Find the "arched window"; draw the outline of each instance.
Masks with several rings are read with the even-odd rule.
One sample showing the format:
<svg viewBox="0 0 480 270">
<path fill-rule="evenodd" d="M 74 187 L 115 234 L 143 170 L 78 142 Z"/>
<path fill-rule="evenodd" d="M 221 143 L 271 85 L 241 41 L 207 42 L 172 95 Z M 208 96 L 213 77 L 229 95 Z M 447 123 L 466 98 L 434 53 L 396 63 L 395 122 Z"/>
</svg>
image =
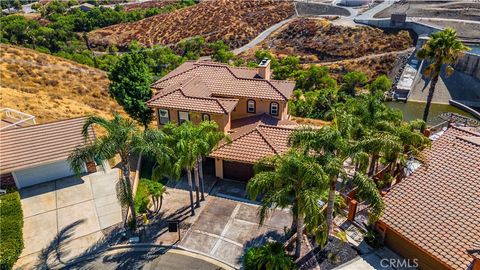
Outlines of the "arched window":
<svg viewBox="0 0 480 270">
<path fill-rule="evenodd" d="M 276 102 L 271 102 L 270 107 L 270 114 L 276 116 L 278 116 L 279 112 L 279 104 Z"/>
<path fill-rule="evenodd" d="M 210 115 L 208 114 L 202 114 L 202 120 L 205 121 L 210 121 Z"/>
<path fill-rule="evenodd" d="M 247 101 L 247 112 L 250 113 L 255 113 L 256 111 L 256 104 L 255 100 L 251 100 L 251 99 Z"/>
</svg>

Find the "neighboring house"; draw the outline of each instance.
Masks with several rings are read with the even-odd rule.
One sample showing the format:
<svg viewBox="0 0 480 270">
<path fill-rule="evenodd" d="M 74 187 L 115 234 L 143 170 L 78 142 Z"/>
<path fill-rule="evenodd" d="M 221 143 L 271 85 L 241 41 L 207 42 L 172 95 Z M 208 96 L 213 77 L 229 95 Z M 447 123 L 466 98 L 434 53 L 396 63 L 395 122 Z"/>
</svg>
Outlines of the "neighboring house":
<svg viewBox="0 0 480 270">
<path fill-rule="evenodd" d="M 220 130 L 230 134 L 233 140 L 231 144 L 221 146 L 211 154 L 215 159 L 215 171 L 217 177 L 238 180 L 249 180 L 253 174 L 252 166 L 259 158 L 274 154 L 279 154 L 286 150 L 288 136 L 296 124 L 288 120 L 288 101 L 291 97 L 296 82 L 288 81 L 271 80 L 270 60 L 264 60 L 257 69 L 233 67 L 224 64 L 208 62 L 186 62 L 152 85 L 155 95 L 147 104 L 155 111 L 159 127 L 169 122 L 181 123 L 187 120 L 197 124 L 203 120 L 212 120 L 218 123 Z"/>
<path fill-rule="evenodd" d="M 96 7 L 94 6 L 96 5 L 94 5 L 87 3 L 81 3 L 83 4 L 72 6 L 68 9 L 71 10 L 77 8 L 84 12 L 89 12 Z"/>
<path fill-rule="evenodd" d="M 15 186 L 20 189 L 29 186 L 73 175 L 67 159 L 70 154 L 76 147 L 84 145 L 86 141 L 82 134 L 82 129 L 86 118 L 75 118 L 48 123 L 10 129 L 0 132 L 0 160 L 1 188 L 3 189 L 9 186 Z M 91 127 L 89 133 L 89 138 L 94 140 L 95 134 Z"/>
<path fill-rule="evenodd" d="M 410 259 L 410 265 L 414 264 L 413 259 L 418 259 L 420 269 L 434 270 L 449 269 L 465 269 L 480 270 L 480 130 L 466 127 L 450 127 L 446 132 L 433 142 L 431 149 L 425 151 L 426 163 L 419 168 L 411 175 L 395 186 L 384 198 L 386 208 L 377 226 L 383 234 L 385 244 L 400 255 Z"/>
</svg>

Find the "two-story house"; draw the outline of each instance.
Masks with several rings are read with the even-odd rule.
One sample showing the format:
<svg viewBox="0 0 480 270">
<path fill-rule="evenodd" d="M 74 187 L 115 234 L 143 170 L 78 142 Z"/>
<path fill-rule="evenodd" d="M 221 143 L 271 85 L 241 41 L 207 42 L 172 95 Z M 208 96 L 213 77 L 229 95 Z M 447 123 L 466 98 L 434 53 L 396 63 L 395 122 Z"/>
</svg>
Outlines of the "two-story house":
<svg viewBox="0 0 480 270">
<path fill-rule="evenodd" d="M 155 95 L 147 104 L 154 109 L 159 127 L 169 122 L 181 123 L 187 121 L 198 123 L 204 120 L 212 120 L 218 123 L 220 129 L 230 134 L 233 143 L 220 145 L 210 156 L 215 159 L 215 171 L 217 177 L 240 180 L 248 180 L 253 174 L 253 164 L 262 157 L 282 152 L 287 149 L 288 136 L 295 126 L 294 122 L 289 121 L 288 102 L 292 95 L 295 83 L 291 81 L 271 80 L 270 60 L 263 60 L 257 69 L 233 67 L 224 64 L 208 62 L 186 62 L 152 85 Z"/>
</svg>

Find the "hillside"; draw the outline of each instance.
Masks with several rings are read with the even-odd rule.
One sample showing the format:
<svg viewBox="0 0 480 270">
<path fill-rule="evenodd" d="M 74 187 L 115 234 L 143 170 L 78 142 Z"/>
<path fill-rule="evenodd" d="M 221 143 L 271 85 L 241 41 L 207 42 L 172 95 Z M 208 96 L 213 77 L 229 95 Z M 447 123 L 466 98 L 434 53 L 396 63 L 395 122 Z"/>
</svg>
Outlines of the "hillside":
<svg viewBox="0 0 480 270">
<path fill-rule="evenodd" d="M 341 75 L 353 70 L 365 72 L 368 78 L 372 79 L 381 74 L 388 74 L 393 68 L 398 57 L 405 54 L 407 50 L 413 46 L 413 40 L 408 31 L 391 32 L 391 33 L 375 28 L 365 26 L 351 27 L 337 25 L 325 19 L 295 19 L 273 33 L 257 46 L 239 55 L 246 60 L 251 60 L 255 58 L 254 54 L 258 50 L 267 50 L 276 57 L 281 58 L 291 55 L 299 56 L 301 64 L 308 65 L 322 65 L 329 66 L 333 74 Z"/>
<path fill-rule="evenodd" d="M 269 49 L 274 55 L 299 55 L 304 62 L 316 62 L 335 61 L 361 57 L 373 54 L 377 54 L 404 50 L 412 46 L 414 42 L 407 31 L 402 31 L 395 33 L 388 33 L 376 28 L 368 27 L 348 27 L 335 25 L 327 20 L 309 19 L 298 19 L 293 21 L 266 39 L 263 44 L 263 49 Z"/>
<path fill-rule="evenodd" d="M 108 90 L 109 81 L 105 72 L 70 61 L 21 47 L 0 44 L 1 57 L 0 62 L 0 94 L 1 106 L 13 108 L 36 116 L 39 123 L 66 118 L 94 114 L 102 116 L 110 116 L 113 110 L 121 111 L 121 109 L 114 100 L 109 97 Z"/>
<path fill-rule="evenodd" d="M 232 48 L 239 47 L 247 43 L 268 27 L 294 14 L 293 1 L 271 0 L 253 0 L 249 1 L 237 0 L 214 0 L 210 1 L 203 1 L 199 4 L 188 8 L 154 16 L 136 22 L 119 24 L 89 32 L 89 41 L 92 46 L 106 47 L 111 44 L 121 47 L 128 45 L 131 41 L 136 40 L 147 46 L 159 45 L 173 45 L 186 38 L 197 36 L 203 36 L 207 42 L 222 40 Z"/>
</svg>

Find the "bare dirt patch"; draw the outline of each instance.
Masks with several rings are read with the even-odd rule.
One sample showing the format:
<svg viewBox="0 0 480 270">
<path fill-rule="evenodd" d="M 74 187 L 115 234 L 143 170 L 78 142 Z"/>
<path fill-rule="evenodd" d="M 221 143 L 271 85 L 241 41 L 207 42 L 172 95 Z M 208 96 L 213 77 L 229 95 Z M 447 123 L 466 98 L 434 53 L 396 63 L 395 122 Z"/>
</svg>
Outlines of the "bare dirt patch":
<svg viewBox="0 0 480 270">
<path fill-rule="evenodd" d="M 111 116 L 111 111 L 122 111 L 114 100 L 109 97 L 108 89 L 109 81 L 105 72 L 70 61 L 24 48 L 1 44 L 0 49 L 1 53 L 0 66 L 0 98 L 2 107 L 10 107 L 36 116 L 38 123 L 47 122 L 55 120 L 94 114 L 106 117 Z"/>
<path fill-rule="evenodd" d="M 207 42 L 222 40 L 232 48 L 236 48 L 245 44 L 269 27 L 293 15 L 294 11 L 293 1 L 269 0 L 253 0 L 249 1 L 237 0 L 213 0 L 209 1 L 203 1 L 199 4 L 183 9 L 150 17 L 137 22 L 120 24 L 96 30 L 88 34 L 91 45 L 105 47 L 112 44 L 123 48 L 135 39 L 146 46 L 161 45 L 173 45 L 186 38 L 197 36 L 203 36 Z"/>
<path fill-rule="evenodd" d="M 437 18 L 458 19 L 480 21 L 480 2 L 476 1 L 466 0 L 440 1 L 421 1 L 403 0 L 376 14 L 374 17 L 379 18 L 389 18 L 392 13 L 399 12 L 405 13 L 410 17 Z"/>
</svg>

